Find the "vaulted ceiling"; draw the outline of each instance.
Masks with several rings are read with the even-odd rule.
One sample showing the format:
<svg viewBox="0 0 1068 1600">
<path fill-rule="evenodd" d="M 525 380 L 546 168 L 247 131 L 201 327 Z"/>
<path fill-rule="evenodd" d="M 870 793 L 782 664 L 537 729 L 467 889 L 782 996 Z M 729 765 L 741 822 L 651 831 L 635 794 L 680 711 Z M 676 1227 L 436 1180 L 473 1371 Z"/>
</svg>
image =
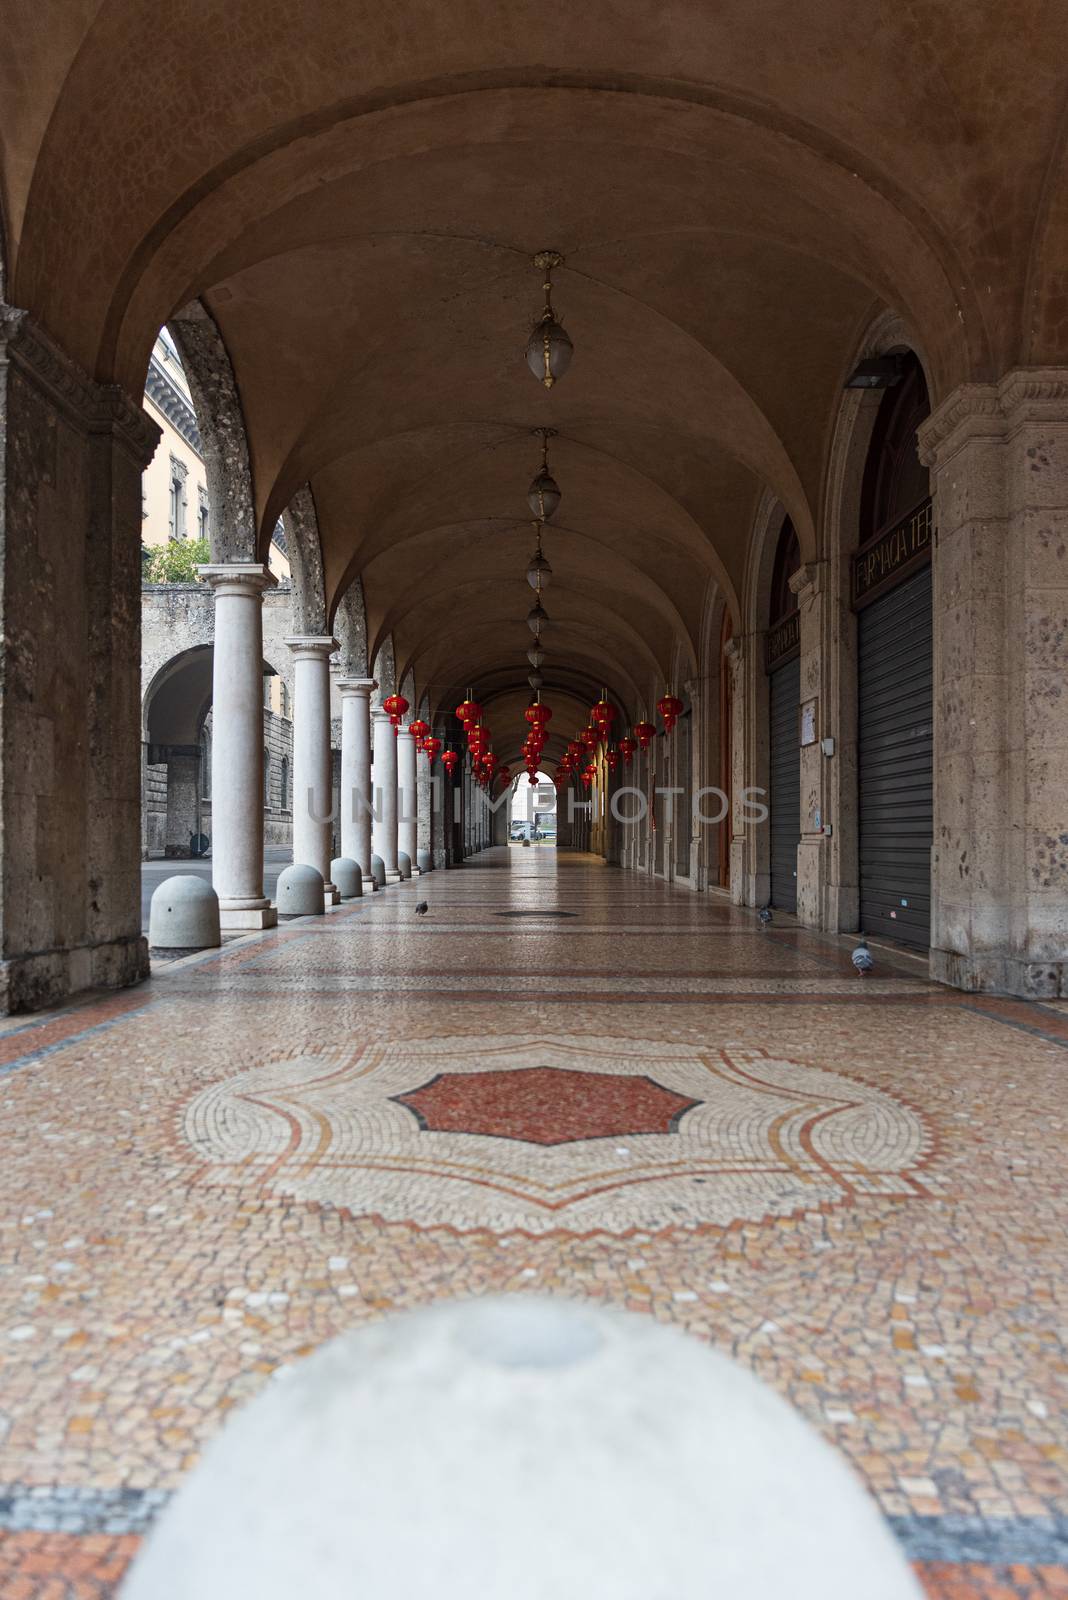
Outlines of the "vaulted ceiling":
<svg viewBox="0 0 1068 1600">
<path fill-rule="evenodd" d="M 398 662 L 436 702 L 474 681 L 514 697 L 525 687 L 531 525 L 524 494 L 540 457 L 534 427 L 556 427 L 551 461 L 565 499 L 544 543 L 556 577 L 546 596 L 549 682 L 578 700 L 602 681 L 629 703 L 677 657 L 695 659 L 704 598 L 713 579 L 736 613 L 754 508 L 766 487 L 784 502 L 807 555 L 814 552 L 828 440 L 843 379 L 871 317 L 887 305 L 912 329 L 937 401 L 962 379 L 994 377 L 1014 363 L 1068 360 L 1068 170 L 1065 163 L 1068 12 L 1043 1 L 681 0 L 677 3 L 463 0 L 148 3 L 138 0 L 11 0 L 0 77 L 7 298 L 33 312 L 87 370 L 139 392 L 156 328 L 195 296 L 212 312 L 231 356 L 244 412 L 262 537 L 305 482 L 314 493 L 331 607 L 356 573 L 363 579 L 371 645 L 391 634 Z M 570 374 L 549 393 L 526 371 L 522 351 L 541 293 L 530 255 L 545 246 L 565 253 L 554 296 L 577 350 Z"/>
</svg>

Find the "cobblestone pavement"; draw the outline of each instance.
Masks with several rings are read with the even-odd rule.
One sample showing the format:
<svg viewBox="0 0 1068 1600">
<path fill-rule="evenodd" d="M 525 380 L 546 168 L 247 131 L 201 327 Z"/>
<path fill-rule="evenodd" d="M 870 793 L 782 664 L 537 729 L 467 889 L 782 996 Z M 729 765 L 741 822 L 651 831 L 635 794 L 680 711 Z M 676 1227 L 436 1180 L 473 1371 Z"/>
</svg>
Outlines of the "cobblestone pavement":
<svg viewBox="0 0 1068 1600">
<path fill-rule="evenodd" d="M 879 950 L 871 979 L 852 973 L 848 943 L 777 925 L 764 933 L 753 914 L 576 856 L 504 851 L 163 969 L 146 986 L 0 1026 L 0 1590 L 6 1600 L 111 1596 L 142 1535 L 227 1413 L 322 1342 L 360 1320 L 444 1296 L 528 1289 L 600 1299 L 674 1322 L 732 1354 L 783 1393 L 852 1461 L 938 1600 L 1068 1595 L 1064 1132 L 1068 1008 L 958 994 L 929 984 L 916 960 Z"/>
</svg>

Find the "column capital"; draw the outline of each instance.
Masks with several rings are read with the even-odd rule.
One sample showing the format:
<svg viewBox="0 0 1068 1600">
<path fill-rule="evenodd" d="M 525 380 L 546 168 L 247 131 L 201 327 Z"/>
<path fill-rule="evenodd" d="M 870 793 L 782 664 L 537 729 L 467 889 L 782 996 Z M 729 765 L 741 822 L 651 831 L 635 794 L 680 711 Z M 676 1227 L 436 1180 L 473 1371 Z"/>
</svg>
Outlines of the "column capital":
<svg viewBox="0 0 1068 1600">
<path fill-rule="evenodd" d="M 328 659 L 339 647 L 338 641 L 331 636 L 303 635 L 286 638 L 284 642 L 291 650 L 296 660 L 307 659 Z"/>
<path fill-rule="evenodd" d="M 258 597 L 267 589 L 277 585 L 277 579 L 264 564 L 249 562 L 198 565 L 197 571 L 199 579 L 213 589 L 217 594 Z"/>
<path fill-rule="evenodd" d="M 343 697 L 349 696 L 369 699 L 370 694 L 379 686 L 374 678 L 341 676 L 335 680 L 339 694 Z"/>
<path fill-rule="evenodd" d="M 918 430 L 920 460 L 929 467 L 937 466 L 974 439 L 1001 439 L 1027 423 L 1068 424 L 1068 367 L 1043 367 L 1012 369 L 995 383 L 963 383 L 950 393 Z"/>
</svg>

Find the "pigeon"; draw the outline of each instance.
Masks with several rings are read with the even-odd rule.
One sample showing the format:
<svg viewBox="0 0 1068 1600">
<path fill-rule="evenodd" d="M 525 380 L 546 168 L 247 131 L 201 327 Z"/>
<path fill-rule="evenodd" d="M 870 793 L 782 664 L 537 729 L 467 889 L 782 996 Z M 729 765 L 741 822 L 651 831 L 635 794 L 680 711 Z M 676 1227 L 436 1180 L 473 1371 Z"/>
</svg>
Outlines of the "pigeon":
<svg viewBox="0 0 1068 1600">
<path fill-rule="evenodd" d="M 759 920 L 765 931 L 772 921 L 772 909 L 770 902 L 759 910 Z"/>
<path fill-rule="evenodd" d="M 874 960 L 870 952 L 866 939 L 862 936 L 859 944 L 852 952 L 852 962 L 859 976 L 864 977 L 874 968 Z"/>
<path fill-rule="evenodd" d="M 429 907 L 427 901 L 419 901 L 414 908 L 416 915 L 421 916 L 427 914 Z"/>
</svg>

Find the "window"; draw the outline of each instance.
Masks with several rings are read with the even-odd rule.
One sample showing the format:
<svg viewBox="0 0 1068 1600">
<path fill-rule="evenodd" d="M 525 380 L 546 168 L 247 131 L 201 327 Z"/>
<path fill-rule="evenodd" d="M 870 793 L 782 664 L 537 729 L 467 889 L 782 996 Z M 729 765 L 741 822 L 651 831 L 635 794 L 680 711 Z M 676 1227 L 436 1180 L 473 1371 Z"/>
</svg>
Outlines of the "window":
<svg viewBox="0 0 1068 1600">
<path fill-rule="evenodd" d="M 169 525 L 170 537 L 175 540 L 186 538 L 186 512 L 187 500 L 186 487 L 187 465 L 171 454 L 170 461 L 170 502 Z"/>
<path fill-rule="evenodd" d="M 198 488 L 198 537 L 206 541 L 209 537 L 209 506 L 206 488 L 201 484 Z"/>
<path fill-rule="evenodd" d="M 289 765 L 288 758 L 283 755 L 280 767 L 280 809 L 285 812 L 289 807 Z"/>
<path fill-rule="evenodd" d="M 285 718 L 290 718 L 290 699 L 289 692 L 283 679 L 281 686 L 281 713 Z"/>
<path fill-rule="evenodd" d="M 270 807 L 271 758 L 269 750 L 265 746 L 263 754 L 264 786 L 264 803 L 265 807 Z"/>
<path fill-rule="evenodd" d="M 263 704 L 265 710 L 272 710 L 272 692 L 271 685 L 272 681 L 270 676 L 265 674 L 263 680 Z"/>
</svg>

